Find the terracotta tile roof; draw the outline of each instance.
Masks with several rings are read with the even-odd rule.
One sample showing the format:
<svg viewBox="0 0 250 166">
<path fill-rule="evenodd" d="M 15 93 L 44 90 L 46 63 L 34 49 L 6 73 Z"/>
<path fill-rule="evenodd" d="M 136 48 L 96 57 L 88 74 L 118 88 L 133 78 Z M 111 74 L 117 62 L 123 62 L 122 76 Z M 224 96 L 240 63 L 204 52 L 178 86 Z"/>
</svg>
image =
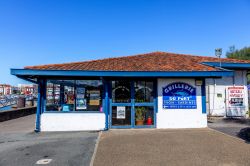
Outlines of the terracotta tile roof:
<svg viewBox="0 0 250 166">
<path fill-rule="evenodd" d="M 200 63 L 205 62 L 219 62 L 218 58 L 213 57 L 199 56 L 181 54 L 162 52 L 151 52 L 153 53 L 141 54 L 132 56 L 128 56 L 112 58 L 79 62 L 68 63 L 58 64 L 54 64 L 35 66 L 28 66 L 24 68 L 26 69 L 49 70 L 75 70 L 96 71 L 213 71 L 217 69 L 208 66 Z M 234 59 L 222 58 L 222 62 L 239 63 L 250 63 L 250 61 L 244 60 L 238 60 Z"/>
</svg>

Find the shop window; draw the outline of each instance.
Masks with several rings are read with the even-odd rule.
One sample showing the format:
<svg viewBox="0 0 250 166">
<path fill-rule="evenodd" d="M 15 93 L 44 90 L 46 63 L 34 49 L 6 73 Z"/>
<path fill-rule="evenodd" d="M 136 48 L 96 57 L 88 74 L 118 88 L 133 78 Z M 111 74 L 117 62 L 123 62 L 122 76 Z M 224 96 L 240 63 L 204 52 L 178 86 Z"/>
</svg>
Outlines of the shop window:
<svg viewBox="0 0 250 166">
<path fill-rule="evenodd" d="M 71 112 L 74 111 L 98 111 L 102 112 L 102 88 L 103 90 L 102 82 L 99 80 L 48 80 L 47 83 L 47 101 L 46 105 L 47 105 L 46 111 Z"/>
<path fill-rule="evenodd" d="M 153 92 L 154 94 L 153 89 L 153 81 L 135 81 L 135 102 L 140 103 L 149 102 L 153 102 L 153 97 L 154 99 Z"/>
</svg>

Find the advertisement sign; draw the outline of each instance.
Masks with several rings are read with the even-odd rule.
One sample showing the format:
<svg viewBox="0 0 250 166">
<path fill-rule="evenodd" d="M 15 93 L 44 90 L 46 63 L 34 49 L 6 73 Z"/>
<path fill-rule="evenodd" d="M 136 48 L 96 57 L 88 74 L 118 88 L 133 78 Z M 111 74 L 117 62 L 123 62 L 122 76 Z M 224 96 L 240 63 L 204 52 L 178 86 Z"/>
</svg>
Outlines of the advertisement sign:
<svg viewBox="0 0 250 166">
<path fill-rule="evenodd" d="M 188 84 L 183 82 L 176 82 L 172 83 L 163 88 L 163 108 L 166 109 L 195 109 L 197 108 L 196 95 L 196 88 L 191 85 Z"/>
<path fill-rule="evenodd" d="M 120 107 L 122 106 L 117 106 L 117 119 L 125 119 L 126 118 L 126 114 L 125 107 L 124 106 Z"/>
<path fill-rule="evenodd" d="M 244 116 L 245 112 L 244 99 L 244 86 L 231 86 L 233 87 L 228 87 L 227 90 L 228 95 L 227 102 L 227 107 L 228 105 L 227 112 L 227 116 Z"/>
<path fill-rule="evenodd" d="M 85 88 L 83 87 L 77 87 L 76 90 L 76 108 L 77 110 L 86 109 L 87 107 L 87 103 L 85 97 Z"/>
<path fill-rule="evenodd" d="M 100 90 L 91 90 L 89 91 L 90 97 L 89 105 L 100 105 Z"/>
<path fill-rule="evenodd" d="M 230 107 L 245 106 L 243 105 L 244 101 L 243 103 L 244 99 L 244 88 L 243 86 L 239 86 L 235 87 L 235 86 L 233 87 L 228 87 L 228 106 Z"/>
</svg>

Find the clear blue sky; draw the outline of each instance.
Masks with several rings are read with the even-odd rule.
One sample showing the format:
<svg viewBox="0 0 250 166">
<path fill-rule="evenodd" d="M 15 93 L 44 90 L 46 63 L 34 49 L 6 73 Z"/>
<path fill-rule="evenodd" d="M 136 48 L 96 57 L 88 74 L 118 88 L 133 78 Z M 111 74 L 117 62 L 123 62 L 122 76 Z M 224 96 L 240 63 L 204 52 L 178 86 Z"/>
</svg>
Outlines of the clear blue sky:
<svg viewBox="0 0 250 166">
<path fill-rule="evenodd" d="M 214 49 L 219 47 L 223 48 L 224 54 L 230 45 L 235 45 L 237 49 L 246 46 L 250 46 L 250 0 L 159 0 L 70 0 L 0 0 L 0 83 L 18 84 L 20 80 L 9 74 L 10 68 L 21 68 L 28 65 L 33 65 L 79 61 L 117 56 L 129 55 L 157 51 L 163 51 L 202 55 L 214 55 Z"/>
</svg>

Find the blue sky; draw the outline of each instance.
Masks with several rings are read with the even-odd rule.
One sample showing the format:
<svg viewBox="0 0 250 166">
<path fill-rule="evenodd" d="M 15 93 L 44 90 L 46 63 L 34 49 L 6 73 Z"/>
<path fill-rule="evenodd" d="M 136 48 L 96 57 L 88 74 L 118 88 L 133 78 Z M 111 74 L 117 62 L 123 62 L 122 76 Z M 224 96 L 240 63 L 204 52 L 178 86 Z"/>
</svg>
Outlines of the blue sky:
<svg viewBox="0 0 250 166">
<path fill-rule="evenodd" d="M 79 61 L 117 56 L 122 56 L 157 51 L 162 51 L 213 56 L 215 48 L 221 47 L 225 53 L 229 46 L 234 45 L 238 48 L 250 45 L 250 0 L 159 0 L 66 0 L 7 0 L 0 0 L 0 83 L 9 83 L 14 85 L 22 81 L 9 74 L 10 68 L 21 68 L 28 65 L 33 65 Z"/>
</svg>

